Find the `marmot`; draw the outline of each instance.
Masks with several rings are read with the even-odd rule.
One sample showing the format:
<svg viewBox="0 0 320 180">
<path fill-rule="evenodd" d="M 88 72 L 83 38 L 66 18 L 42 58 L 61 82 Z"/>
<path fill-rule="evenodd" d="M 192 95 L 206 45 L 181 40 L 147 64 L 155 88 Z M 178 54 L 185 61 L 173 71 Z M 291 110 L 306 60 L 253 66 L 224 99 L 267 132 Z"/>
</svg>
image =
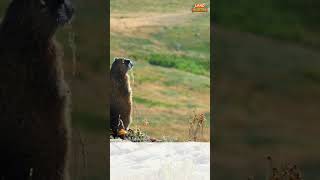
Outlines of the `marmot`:
<svg viewBox="0 0 320 180">
<path fill-rule="evenodd" d="M 133 67 L 133 63 L 130 59 L 122 58 L 115 58 L 111 68 L 110 74 L 111 80 L 111 94 L 110 109 L 111 121 L 110 126 L 113 132 L 113 134 L 117 134 L 120 129 L 128 130 L 130 124 L 132 120 L 131 116 L 132 110 L 132 91 L 130 85 L 130 81 L 128 71 Z M 118 122 L 120 118 L 122 121 Z M 123 126 L 122 124 L 123 121 Z"/>
<path fill-rule="evenodd" d="M 0 131 L 0 180 L 64 180 L 68 179 L 67 164 L 68 147 L 70 138 L 69 119 L 69 97 L 70 93 L 64 79 L 63 70 L 61 63 L 61 54 L 58 49 L 53 37 L 58 27 L 70 22 L 74 10 L 69 0 L 13 0 L 10 4 L 7 10 L 0 27 Z"/>
</svg>

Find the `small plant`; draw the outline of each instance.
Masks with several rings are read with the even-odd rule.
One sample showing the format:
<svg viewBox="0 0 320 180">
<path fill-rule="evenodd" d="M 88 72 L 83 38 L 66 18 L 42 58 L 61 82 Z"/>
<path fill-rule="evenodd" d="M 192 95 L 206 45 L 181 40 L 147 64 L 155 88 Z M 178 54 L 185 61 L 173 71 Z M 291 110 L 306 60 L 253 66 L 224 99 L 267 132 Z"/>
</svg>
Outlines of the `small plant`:
<svg viewBox="0 0 320 180">
<path fill-rule="evenodd" d="M 205 115 L 203 113 L 197 114 L 194 110 L 194 114 L 190 122 L 189 123 L 189 140 L 196 141 L 200 139 L 200 137 L 203 137 L 204 128 L 206 120 Z"/>
<path fill-rule="evenodd" d="M 296 165 L 288 164 L 285 165 L 279 168 L 273 167 L 272 163 L 272 159 L 269 155 L 267 158 L 269 166 L 270 171 L 271 169 L 271 174 L 268 175 L 270 176 L 269 179 L 272 180 L 302 180 L 302 175 L 300 170 L 298 169 Z"/>
<path fill-rule="evenodd" d="M 146 119 L 143 120 L 143 125 L 144 127 L 148 127 L 150 124 L 150 122 Z"/>
<path fill-rule="evenodd" d="M 269 155 L 267 158 L 268 164 L 267 171 L 266 180 L 303 180 L 301 172 L 296 165 L 288 164 L 285 165 L 279 168 L 274 167 L 273 164 L 272 159 Z M 249 177 L 248 180 L 254 180 L 254 177 Z"/>
<path fill-rule="evenodd" d="M 149 141 L 150 138 L 143 132 L 142 132 L 140 128 L 137 127 L 133 129 L 129 129 L 127 136 L 127 139 L 133 142 L 144 142 Z"/>
</svg>

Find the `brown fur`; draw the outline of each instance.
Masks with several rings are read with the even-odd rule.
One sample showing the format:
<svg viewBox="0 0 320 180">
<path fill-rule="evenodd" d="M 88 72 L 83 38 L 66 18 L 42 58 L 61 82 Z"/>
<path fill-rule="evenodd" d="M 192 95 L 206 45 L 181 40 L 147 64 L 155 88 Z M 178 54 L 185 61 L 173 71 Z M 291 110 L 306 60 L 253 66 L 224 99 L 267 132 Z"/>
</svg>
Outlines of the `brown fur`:
<svg viewBox="0 0 320 180">
<path fill-rule="evenodd" d="M 53 38 L 54 33 L 59 25 L 57 23 L 63 23 L 67 16 L 62 18 L 57 22 L 57 17 L 54 16 L 55 8 L 58 8 L 56 0 L 45 0 L 48 9 L 44 11 L 40 0 L 13 0 L 10 5 L 4 18 L 0 28 L 0 124 L 0 142 L 1 146 L 0 151 L 0 179 L 3 180 L 64 180 L 68 179 L 67 168 L 67 164 L 68 149 L 70 137 L 69 118 L 69 98 L 70 92 L 64 80 L 63 70 L 61 64 L 61 54 Z M 32 172 L 32 178 L 29 177 Z"/>
<path fill-rule="evenodd" d="M 125 60 L 130 61 L 124 58 L 116 58 L 112 65 L 111 70 L 111 100 L 110 104 L 111 124 L 111 128 L 113 132 L 117 132 L 120 128 L 128 129 L 132 120 L 131 116 L 132 110 L 132 91 L 130 85 L 130 81 L 129 77 L 127 73 L 131 68 L 130 66 L 128 69 L 128 64 L 124 63 Z M 119 116 L 120 114 L 120 118 L 123 122 L 123 127 L 119 126 Z M 130 60 L 131 66 L 132 64 Z"/>
</svg>

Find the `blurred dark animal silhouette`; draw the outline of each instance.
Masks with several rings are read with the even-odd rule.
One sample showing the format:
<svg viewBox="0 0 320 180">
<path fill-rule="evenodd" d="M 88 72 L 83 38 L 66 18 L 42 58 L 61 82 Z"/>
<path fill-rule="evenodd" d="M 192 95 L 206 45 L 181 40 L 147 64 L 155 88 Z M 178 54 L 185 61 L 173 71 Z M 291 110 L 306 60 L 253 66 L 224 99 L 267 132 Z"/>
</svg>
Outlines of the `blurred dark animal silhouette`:
<svg viewBox="0 0 320 180">
<path fill-rule="evenodd" d="M 1 146 L 0 151 L 0 180 L 25 180 L 29 179 L 38 180 L 64 180 L 68 179 L 67 167 L 68 148 L 70 138 L 69 117 L 69 100 L 70 92 L 64 80 L 63 69 L 61 63 L 61 58 L 62 54 L 54 40 L 54 35 L 58 27 L 70 22 L 74 10 L 69 0 L 13 0 L 10 4 L 3 19 L 0 29 L 0 134 L 0 142 Z"/>
</svg>

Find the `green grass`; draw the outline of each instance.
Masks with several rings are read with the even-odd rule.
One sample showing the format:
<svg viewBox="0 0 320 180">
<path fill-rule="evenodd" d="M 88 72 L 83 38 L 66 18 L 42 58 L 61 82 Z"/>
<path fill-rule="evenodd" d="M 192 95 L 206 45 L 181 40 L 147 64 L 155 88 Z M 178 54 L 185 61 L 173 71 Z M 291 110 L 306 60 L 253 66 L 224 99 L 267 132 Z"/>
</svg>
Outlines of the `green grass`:
<svg viewBox="0 0 320 180">
<path fill-rule="evenodd" d="M 174 108 L 178 106 L 174 104 L 172 104 L 166 103 L 158 101 L 148 99 L 140 97 L 133 97 L 133 101 L 136 103 L 145 105 L 147 107 L 155 107 L 170 108 Z"/>
<path fill-rule="evenodd" d="M 156 28 L 155 33 L 151 33 L 151 38 L 139 37 L 133 37 L 125 35 L 120 35 L 111 31 L 111 50 L 110 59 L 118 55 L 114 54 L 112 50 L 124 50 L 124 54 L 121 56 L 127 56 L 137 61 L 147 61 L 151 64 L 166 67 L 174 68 L 195 74 L 209 76 L 210 66 L 210 47 L 209 16 L 193 17 L 196 23 L 187 23 L 180 26 L 171 26 L 164 28 Z"/>
<path fill-rule="evenodd" d="M 166 96 L 176 97 L 180 95 L 179 94 L 177 91 L 171 90 L 163 90 L 160 92 Z"/>
<path fill-rule="evenodd" d="M 209 76 L 210 65 L 208 60 L 207 59 L 193 58 L 185 56 L 170 55 L 164 54 L 151 54 L 148 60 L 150 64 L 170 68 L 174 68 L 188 72 L 189 72 L 196 74 Z"/>
<path fill-rule="evenodd" d="M 158 32 L 153 34 L 154 38 L 161 41 L 166 45 L 169 50 L 174 51 L 180 51 L 197 56 L 201 56 L 209 59 L 210 55 L 210 33 L 209 18 L 209 14 L 202 14 L 198 16 L 189 16 L 192 21 L 181 26 L 176 26 L 163 28 Z"/>
<path fill-rule="evenodd" d="M 205 76 L 201 76 L 194 74 L 190 74 L 189 72 L 187 76 L 186 73 L 178 71 L 170 71 L 168 77 L 164 79 L 163 80 L 163 85 L 170 87 L 173 87 L 178 85 L 190 91 L 195 91 L 203 93 L 207 92 L 210 88 L 210 86 L 209 77 Z M 187 92 L 189 91 L 184 91 Z"/>
<path fill-rule="evenodd" d="M 319 32 L 320 26 L 318 22 L 320 15 L 318 12 L 320 5 L 319 1 L 311 0 L 304 1 L 298 0 L 287 1 L 269 0 L 258 1 L 252 0 L 239 1 L 235 0 L 228 0 L 226 1 L 217 1 L 214 5 L 214 17 L 217 24 L 237 31 L 251 32 L 260 35 L 285 40 L 302 43 L 319 47 L 320 45 L 320 34 Z"/>
</svg>

